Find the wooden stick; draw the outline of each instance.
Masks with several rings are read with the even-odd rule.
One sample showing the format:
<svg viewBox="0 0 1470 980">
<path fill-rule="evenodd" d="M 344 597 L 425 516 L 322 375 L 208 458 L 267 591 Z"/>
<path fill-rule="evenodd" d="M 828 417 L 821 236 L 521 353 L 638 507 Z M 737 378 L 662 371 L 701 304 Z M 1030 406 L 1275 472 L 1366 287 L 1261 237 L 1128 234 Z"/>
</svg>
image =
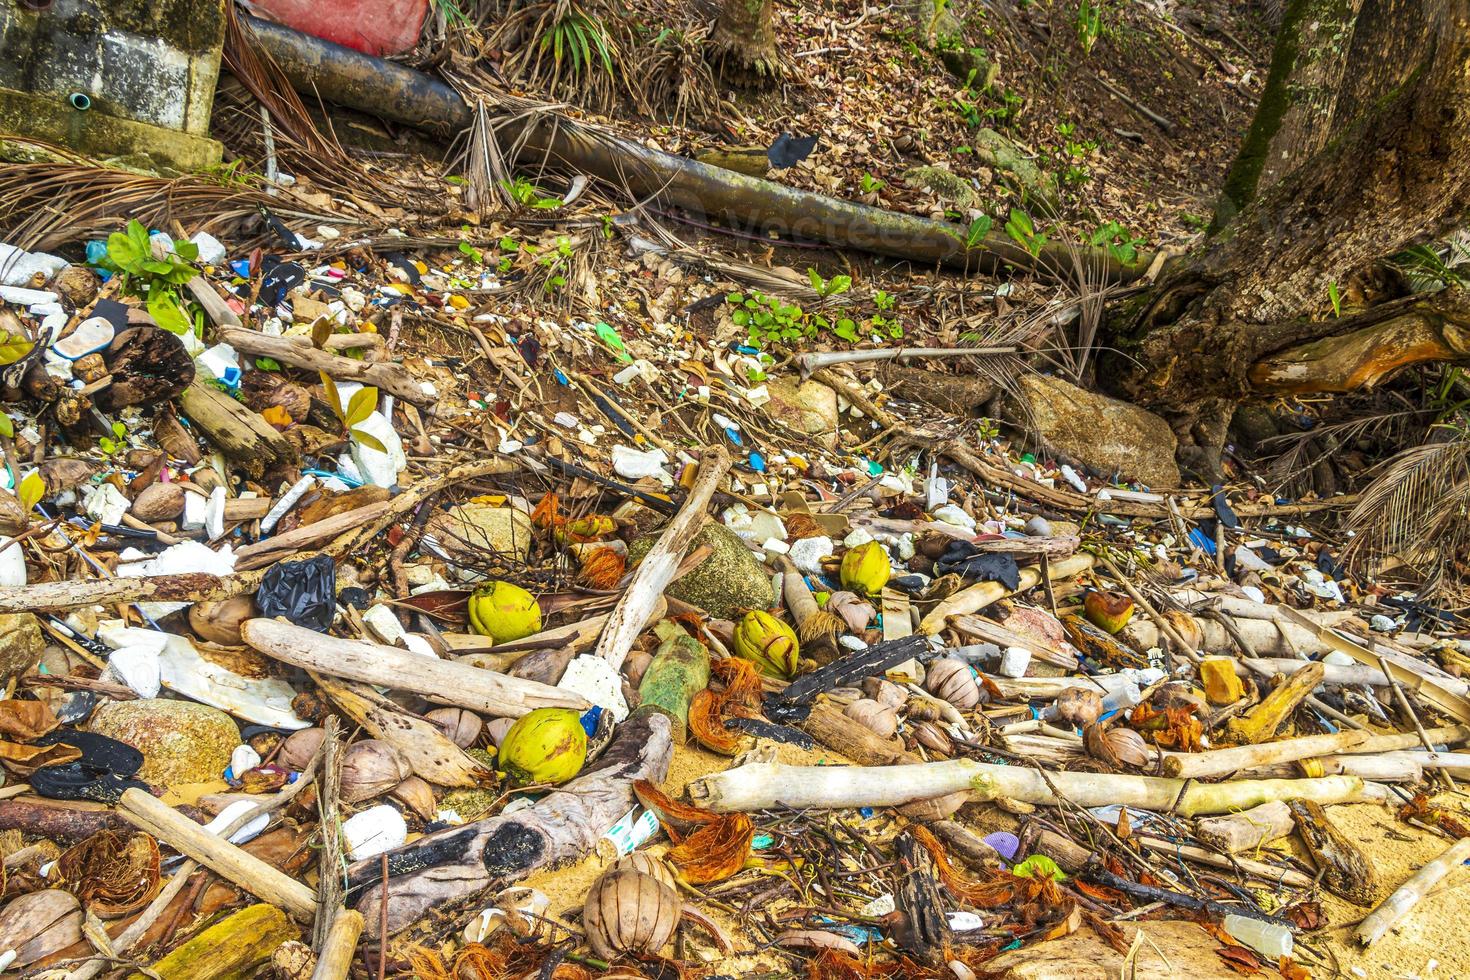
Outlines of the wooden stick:
<svg viewBox="0 0 1470 980">
<path fill-rule="evenodd" d="M 225 840 L 214 836 L 154 797 L 138 789 L 127 789 L 122 795 L 117 808 L 129 822 L 265 901 L 284 908 L 296 918 L 309 923 L 316 910 L 315 893 L 306 886 Z"/>
<path fill-rule="evenodd" d="M 688 787 L 693 799 L 718 812 L 747 811 L 781 806 L 831 808 L 899 805 L 968 789 L 976 800 L 1010 799 L 1040 805 L 1057 805 L 1067 802 L 1086 807 L 1116 804 L 1189 816 L 1230 812 L 1278 799 L 1303 798 L 1323 803 L 1356 802 L 1364 798 L 1364 783 L 1355 777 L 1333 776 L 1316 779 L 1244 781 L 1211 784 L 1157 777 L 1076 772 L 1051 772 L 958 759 L 924 764 L 875 767 L 797 766 L 752 763 L 698 779 Z"/>
<path fill-rule="evenodd" d="M 195 378 L 180 396 L 180 403 L 195 428 L 226 456 L 257 476 L 276 465 L 296 462 L 297 454 L 290 442 L 259 415 L 200 378 Z"/>
<path fill-rule="evenodd" d="M 944 629 L 949 617 L 972 614 L 1010 595 L 1019 594 L 1041 583 L 1043 575 L 1038 567 L 1029 566 L 1020 570 L 1019 587 L 1015 590 L 1009 590 L 1002 584 L 995 582 L 980 582 L 956 593 L 938 604 L 920 623 L 919 632 L 925 635 L 933 635 Z M 1074 576 L 1090 569 L 1095 561 L 1092 554 L 1083 553 L 1050 563 L 1050 579 L 1056 581 Z"/>
<path fill-rule="evenodd" d="M 328 940 L 331 924 L 328 920 L 343 903 L 345 887 L 342 871 L 345 866 L 343 836 L 341 830 L 340 803 L 340 786 L 342 751 L 339 719 L 334 715 L 328 717 L 324 724 L 324 737 L 321 749 L 321 778 L 316 802 L 319 820 L 320 853 L 317 894 L 317 916 L 314 925 L 311 947 L 320 954 Z"/>
<path fill-rule="evenodd" d="M 1393 675 L 1386 658 L 1380 655 L 1379 663 L 1400 706 L 1409 718 L 1421 742 L 1432 757 L 1436 750 L 1401 686 Z M 1444 769 L 1436 769 L 1436 775 L 1446 789 L 1452 792 L 1457 791 L 1457 787 L 1449 772 Z"/>
<path fill-rule="evenodd" d="M 298 938 L 297 929 L 280 909 L 268 904 L 257 904 L 238 911 L 193 937 L 151 966 L 149 975 L 164 980 L 216 980 L 253 975 L 254 969 L 267 960 L 275 949 L 284 942 Z M 141 980 L 144 974 L 136 973 L 129 980 Z"/>
<path fill-rule="evenodd" d="M 666 525 L 657 541 L 640 563 L 610 616 L 594 652 L 609 661 L 615 669 L 619 669 L 648 620 L 648 616 L 675 572 L 684 553 L 702 527 L 709 502 L 729 468 L 731 455 L 722 446 L 703 451 L 697 477 L 678 513 Z"/>
<path fill-rule="evenodd" d="M 578 695 L 540 683 L 473 667 L 462 663 L 426 657 L 379 644 L 328 636 L 278 620 L 255 618 L 242 625 L 242 637 L 252 648 L 285 663 L 337 677 L 418 693 L 431 700 L 497 716 L 518 718 L 539 707 L 561 707 L 585 710 L 591 705 Z"/>
<path fill-rule="evenodd" d="M 1227 854 L 1234 854 L 1258 848 L 1292 833 L 1295 827 L 1291 812 L 1284 802 L 1272 801 L 1242 812 L 1199 819 L 1195 825 L 1195 836 L 1208 845 Z"/>
<path fill-rule="evenodd" d="M 1152 851 L 1171 854 L 1214 867 L 1239 870 L 1247 874 L 1278 884 L 1296 888 L 1310 888 L 1314 883 L 1314 878 L 1294 869 L 1277 866 L 1246 858 L 1225 856 L 1200 848 L 1146 835 L 1135 835 L 1135 839 L 1144 847 Z"/>
<path fill-rule="evenodd" d="M 326 540 L 356 529 L 379 518 L 389 510 L 389 501 L 383 501 L 344 512 L 240 548 L 235 553 L 237 570 L 245 571 L 266 566 L 281 558 L 293 555 Z"/>
<path fill-rule="evenodd" d="M 324 372 L 335 380 L 348 380 L 375 387 L 419 406 L 432 406 L 439 396 L 427 393 L 422 385 L 401 365 L 389 362 L 373 362 L 345 357 L 317 349 L 308 342 L 299 342 L 291 338 L 270 336 L 250 329 L 223 327 L 218 331 L 218 338 L 246 355 L 270 357 L 282 363 L 317 372 Z"/>
<path fill-rule="evenodd" d="M 1163 771 L 1166 776 L 1178 778 L 1204 778 L 1221 775 L 1258 766 L 1309 758 L 1341 752 L 1352 752 L 1370 739 L 1369 733 L 1349 730 L 1332 734 L 1318 735 L 1190 753 L 1165 753 L 1163 760 Z"/>
<path fill-rule="evenodd" d="M 1371 946 L 1408 914 L 1433 887 L 1454 869 L 1470 858 L 1470 837 L 1457 841 L 1414 873 L 1387 898 L 1363 919 L 1355 933 L 1356 940 L 1363 946 Z"/>
<path fill-rule="evenodd" d="M 1321 682 L 1325 672 L 1322 663 L 1312 662 L 1301 670 L 1293 674 L 1282 684 L 1271 692 L 1242 718 L 1234 718 L 1229 721 L 1227 730 L 1235 740 L 1247 743 L 1259 743 L 1271 738 L 1290 715 Z"/>
<path fill-rule="evenodd" d="M 365 920 L 361 914 L 353 910 L 339 908 L 333 917 L 330 930 L 319 954 L 312 980 L 346 980 L 353 962 L 358 941 L 364 929 Z"/>
</svg>

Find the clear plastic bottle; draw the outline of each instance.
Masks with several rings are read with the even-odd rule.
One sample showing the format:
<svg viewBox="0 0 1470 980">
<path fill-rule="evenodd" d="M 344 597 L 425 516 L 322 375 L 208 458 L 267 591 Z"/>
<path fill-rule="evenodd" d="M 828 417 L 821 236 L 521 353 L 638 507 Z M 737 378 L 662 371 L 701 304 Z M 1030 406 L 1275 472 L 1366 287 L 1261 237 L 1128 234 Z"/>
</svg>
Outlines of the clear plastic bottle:
<svg viewBox="0 0 1470 980">
<path fill-rule="evenodd" d="M 1272 962 L 1276 962 L 1283 956 L 1290 956 L 1293 950 L 1294 940 L 1291 931 L 1285 927 L 1253 918 L 1228 913 L 1224 920 L 1224 927 L 1238 942 L 1253 949 Z"/>
</svg>

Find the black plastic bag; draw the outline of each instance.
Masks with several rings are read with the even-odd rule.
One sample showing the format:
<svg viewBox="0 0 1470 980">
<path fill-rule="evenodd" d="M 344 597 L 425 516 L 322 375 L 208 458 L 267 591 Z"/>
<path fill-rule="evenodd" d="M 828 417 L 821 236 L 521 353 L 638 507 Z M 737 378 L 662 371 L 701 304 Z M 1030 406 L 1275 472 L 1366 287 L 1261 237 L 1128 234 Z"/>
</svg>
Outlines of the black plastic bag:
<svg viewBox="0 0 1470 980">
<path fill-rule="evenodd" d="M 283 617 L 293 624 L 325 633 L 331 626 L 335 613 L 335 563 L 330 556 L 319 555 L 309 559 L 279 562 L 267 571 L 256 593 L 256 602 L 262 616 L 268 618 Z"/>
</svg>

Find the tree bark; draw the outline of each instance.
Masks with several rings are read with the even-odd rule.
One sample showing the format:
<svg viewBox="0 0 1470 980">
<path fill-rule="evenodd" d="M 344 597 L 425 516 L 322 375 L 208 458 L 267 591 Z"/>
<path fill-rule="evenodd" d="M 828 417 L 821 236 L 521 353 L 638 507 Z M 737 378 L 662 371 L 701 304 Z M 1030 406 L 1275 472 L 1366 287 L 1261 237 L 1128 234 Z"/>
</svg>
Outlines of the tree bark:
<svg viewBox="0 0 1470 980">
<path fill-rule="evenodd" d="M 1157 288 L 1110 327 L 1116 352 L 1111 359 L 1119 395 L 1169 417 L 1181 441 L 1180 463 L 1196 476 L 1217 480 L 1226 426 L 1237 403 L 1281 391 L 1275 368 L 1253 369 L 1266 358 L 1309 364 L 1294 380 L 1294 390 L 1331 390 L 1378 381 L 1404 364 L 1460 352 L 1432 323 L 1382 325 L 1388 319 L 1369 310 L 1377 333 L 1356 337 L 1357 350 L 1345 352 L 1334 342 L 1302 353 L 1294 348 L 1352 332 L 1361 324 L 1357 317 L 1333 319 L 1328 300 L 1329 284 L 1343 284 L 1411 245 L 1441 238 L 1464 223 L 1470 200 L 1470 0 L 1362 0 L 1324 145 L 1267 188 L 1256 173 L 1257 194 L 1199 255 L 1169 270 Z M 1322 136 L 1316 123 L 1302 119 L 1301 136 L 1282 135 L 1282 99 L 1268 83 L 1269 102 L 1261 107 L 1246 148 L 1265 155 L 1276 137 L 1310 147 Z M 1319 121 L 1325 98 L 1316 98 L 1301 110 Z M 1300 49 L 1302 24 L 1288 21 Z M 1325 363 L 1319 389 L 1315 363 Z"/>
<path fill-rule="evenodd" d="M 710 38 L 714 59 L 722 77 L 733 82 L 758 85 L 774 80 L 781 72 L 774 31 L 772 0 L 723 0 L 719 15 Z"/>
</svg>

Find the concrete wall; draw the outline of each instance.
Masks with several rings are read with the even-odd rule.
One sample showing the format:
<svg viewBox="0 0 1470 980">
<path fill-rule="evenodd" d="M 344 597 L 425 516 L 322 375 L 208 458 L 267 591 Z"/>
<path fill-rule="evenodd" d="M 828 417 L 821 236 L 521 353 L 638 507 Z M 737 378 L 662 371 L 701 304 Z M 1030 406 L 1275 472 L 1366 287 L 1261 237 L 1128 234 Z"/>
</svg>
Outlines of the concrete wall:
<svg viewBox="0 0 1470 980">
<path fill-rule="evenodd" d="M 225 27 L 223 0 L 0 0 L 0 130 L 62 143 L 94 156 L 148 155 L 169 166 L 190 170 L 219 160 L 219 146 L 207 137 Z"/>
</svg>

